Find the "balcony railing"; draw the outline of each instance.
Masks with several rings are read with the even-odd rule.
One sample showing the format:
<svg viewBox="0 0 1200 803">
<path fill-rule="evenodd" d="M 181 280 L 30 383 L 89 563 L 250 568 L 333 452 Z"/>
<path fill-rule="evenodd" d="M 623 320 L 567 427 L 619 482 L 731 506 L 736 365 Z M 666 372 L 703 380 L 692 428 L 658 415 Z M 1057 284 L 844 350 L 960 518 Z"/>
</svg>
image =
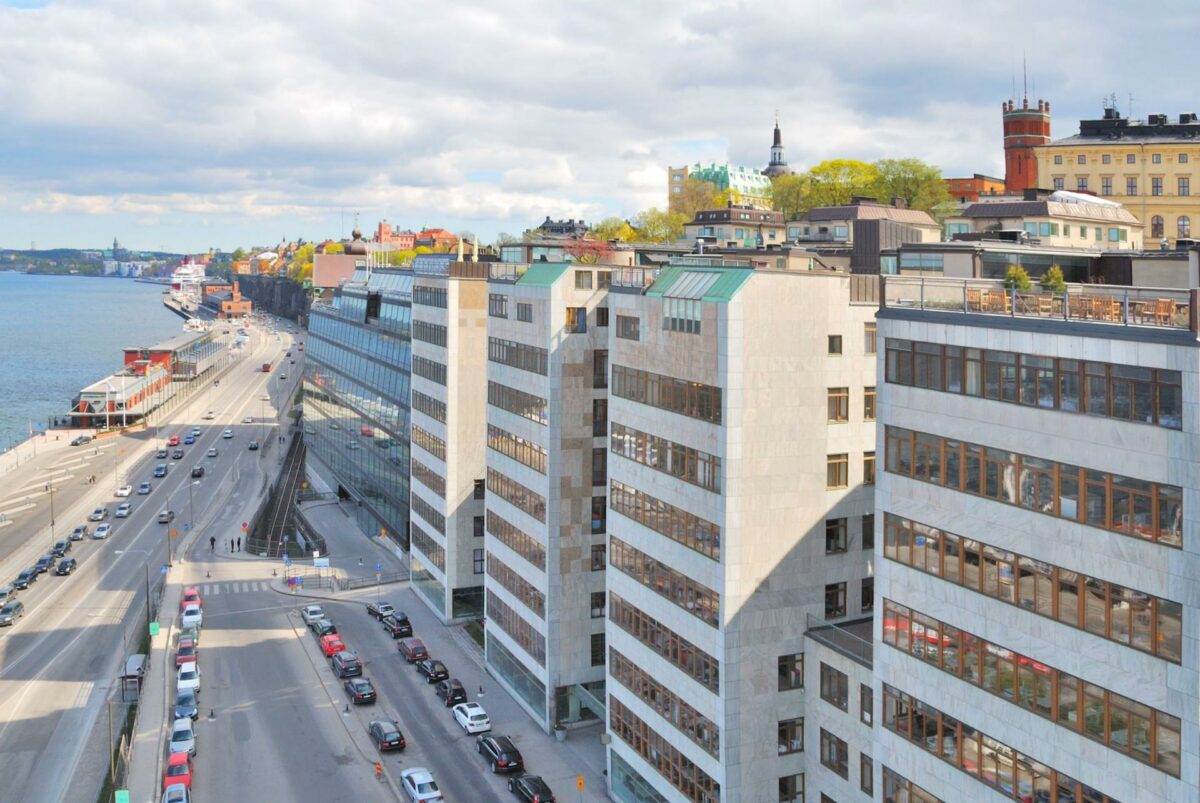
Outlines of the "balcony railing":
<svg viewBox="0 0 1200 803">
<path fill-rule="evenodd" d="M 610 287 L 623 288 L 630 288 L 640 291 L 649 287 L 656 279 L 659 273 L 660 268 L 626 267 L 628 268 L 612 269 L 610 279 Z"/>
<path fill-rule="evenodd" d="M 514 283 L 523 276 L 530 266 L 527 264 L 523 264 L 500 262 L 488 263 L 488 279 L 494 281 L 510 282 Z"/>
<path fill-rule="evenodd" d="M 881 307 L 910 309 L 1097 323 L 1199 332 L 1197 314 L 1200 310 L 1200 290 L 1088 284 L 1072 284 L 1062 294 L 1043 290 L 1036 286 L 1028 290 L 1006 288 L 1002 280 L 953 279 L 906 276 L 885 276 Z"/>
<path fill-rule="evenodd" d="M 868 668 L 872 668 L 873 658 L 873 647 L 869 638 L 871 631 L 871 620 L 867 619 L 840 625 L 829 623 L 822 619 L 811 614 L 806 614 L 806 635 Z M 862 635 L 852 632 L 852 628 L 859 631 Z"/>
</svg>

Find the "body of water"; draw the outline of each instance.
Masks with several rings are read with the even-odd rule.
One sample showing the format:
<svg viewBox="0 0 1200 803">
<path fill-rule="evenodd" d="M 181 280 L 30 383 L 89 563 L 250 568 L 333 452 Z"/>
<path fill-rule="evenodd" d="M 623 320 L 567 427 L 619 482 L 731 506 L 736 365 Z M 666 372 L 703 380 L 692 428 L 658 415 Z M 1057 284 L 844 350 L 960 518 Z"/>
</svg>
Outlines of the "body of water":
<svg viewBox="0 0 1200 803">
<path fill-rule="evenodd" d="M 0 450 L 26 439 L 31 419 L 36 430 L 53 416 L 67 414 L 76 392 L 121 368 L 124 347 L 148 346 L 181 333 L 183 320 L 166 309 L 161 302 L 163 286 L 139 283 L 129 279 L 34 275 L 0 272 Z"/>
</svg>

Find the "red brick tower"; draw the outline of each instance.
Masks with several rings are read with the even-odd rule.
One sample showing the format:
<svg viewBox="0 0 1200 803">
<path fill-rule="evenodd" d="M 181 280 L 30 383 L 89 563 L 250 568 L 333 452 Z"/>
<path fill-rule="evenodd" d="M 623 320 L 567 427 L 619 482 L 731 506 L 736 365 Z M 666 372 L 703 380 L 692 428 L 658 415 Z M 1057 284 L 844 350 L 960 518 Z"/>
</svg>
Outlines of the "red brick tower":
<svg viewBox="0 0 1200 803">
<path fill-rule="evenodd" d="M 1014 99 L 1002 103 L 1005 158 L 1005 187 L 1007 193 L 1020 193 L 1026 189 L 1036 187 L 1038 182 L 1037 163 L 1034 147 L 1050 142 L 1050 103 L 1038 99 L 1036 109 L 1030 108 L 1028 98 L 1024 98 L 1021 108 L 1017 108 Z"/>
</svg>

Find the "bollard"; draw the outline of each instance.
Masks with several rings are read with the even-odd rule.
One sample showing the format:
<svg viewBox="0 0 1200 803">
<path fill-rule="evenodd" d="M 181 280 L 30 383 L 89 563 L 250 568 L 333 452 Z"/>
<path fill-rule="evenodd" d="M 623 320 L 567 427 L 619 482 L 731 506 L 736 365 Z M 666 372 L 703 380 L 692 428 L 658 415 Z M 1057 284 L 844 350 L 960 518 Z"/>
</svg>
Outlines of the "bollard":
<svg viewBox="0 0 1200 803">
<path fill-rule="evenodd" d="M 210 579 L 211 577 L 211 572 L 206 570 L 206 579 Z"/>
<path fill-rule="evenodd" d="M 210 721 L 215 719 L 215 711 L 212 709 L 210 709 L 210 713 L 208 717 Z"/>
</svg>

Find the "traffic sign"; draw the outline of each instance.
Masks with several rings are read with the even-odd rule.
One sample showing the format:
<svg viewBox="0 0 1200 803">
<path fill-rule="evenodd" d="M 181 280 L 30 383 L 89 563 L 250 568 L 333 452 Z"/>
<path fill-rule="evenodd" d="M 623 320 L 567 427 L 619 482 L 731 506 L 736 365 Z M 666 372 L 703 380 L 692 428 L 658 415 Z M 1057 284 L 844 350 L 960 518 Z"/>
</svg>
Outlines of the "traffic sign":
<svg viewBox="0 0 1200 803">
<path fill-rule="evenodd" d="M 190 527 L 190 523 L 186 522 L 184 524 L 184 530 L 185 532 L 189 531 Z"/>
<path fill-rule="evenodd" d="M 375 568 L 376 573 L 380 573 L 381 572 L 383 567 L 382 563 L 376 563 Z"/>
<path fill-rule="evenodd" d="M 320 551 L 318 550 L 313 550 L 312 555 L 313 558 L 315 559 L 320 557 Z"/>
<path fill-rule="evenodd" d="M 314 568 L 323 569 L 330 568 L 329 558 L 314 558 L 313 563 Z"/>
<path fill-rule="evenodd" d="M 290 566 L 292 563 L 291 558 L 285 555 L 283 558 L 283 562 L 285 566 Z"/>
<path fill-rule="evenodd" d="M 160 626 L 158 621 L 151 621 L 149 624 L 149 635 L 153 637 L 158 635 L 160 631 Z"/>
<path fill-rule="evenodd" d="M 577 788 L 581 793 L 584 789 L 584 777 L 582 774 L 577 776 Z"/>
<path fill-rule="evenodd" d="M 288 543 L 289 541 L 289 536 L 285 534 L 282 537 L 282 542 L 284 543 Z"/>
<path fill-rule="evenodd" d="M 164 564 L 160 566 L 160 573 L 164 575 L 168 573 L 169 568 L 167 564 Z"/>
<path fill-rule="evenodd" d="M 115 790 L 114 795 L 114 803 L 130 803 L 130 794 L 128 790 Z"/>
<path fill-rule="evenodd" d="M 245 531 L 248 527 L 248 522 L 243 521 L 245 522 L 242 522 L 241 527 Z"/>
</svg>

